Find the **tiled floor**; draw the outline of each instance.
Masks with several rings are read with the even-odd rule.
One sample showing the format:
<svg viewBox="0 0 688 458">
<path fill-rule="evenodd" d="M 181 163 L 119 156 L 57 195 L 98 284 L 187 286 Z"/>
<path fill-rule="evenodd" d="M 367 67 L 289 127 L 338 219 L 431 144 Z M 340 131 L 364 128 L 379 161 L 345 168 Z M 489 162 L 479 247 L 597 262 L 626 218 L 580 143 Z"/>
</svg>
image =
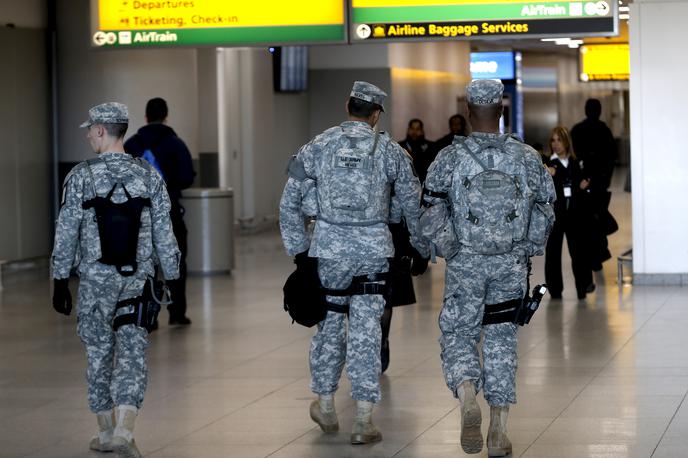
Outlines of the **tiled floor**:
<svg viewBox="0 0 688 458">
<path fill-rule="evenodd" d="M 396 309 L 391 338 L 392 364 L 382 380 L 384 398 L 374 416 L 385 437 L 380 444 L 354 447 L 348 444 L 348 427 L 354 414 L 345 378 L 336 399 L 343 430 L 337 435 L 324 436 L 309 418 L 307 349 L 312 330 L 292 325 L 281 308 L 281 284 L 293 265 L 283 253 L 277 233 L 238 238 L 237 268 L 231 277 L 192 277 L 189 288 L 193 325 L 186 329 L 163 327 L 153 335 L 149 352 L 150 386 L 137 429 L 137 441 L 147 457 L 392 457 L 460 457 L 458 407 L 446 388 L 440 370 L 437 320 L 443 289 L 443 265 L 432 266 L 430 273 L 416 280 L 420 304 Z M 569 265 L 563 302 L 545 302 L 531 324 L 520 332 L 518 386 L 519 403 L 512 408 L 508 426 L 516 457 L 688 457 L 688 374 L 687 289 L 660 287 L 616 287 L 616 263 L 608 261 L 603 275 L 597 275 L 598 290 L 583 302 L 576 301 Z M 75 334 L 75 318 L 56 315 L 49 306 L 49 282 L 46 276 L 13 281 L 2 293 L 0 305 L 0 457 L 97 457 L 86 449 L 96 424 L 85 403 L 84 351 Z M 613 209 L 622 229 L 610 239 L 614 255 L 622 253 L 630 244 L 630 196 L 619 191 L 614 194 Z M 535 265 L 536 281 L 542 278 L 542 258 Z"/>
</svg>

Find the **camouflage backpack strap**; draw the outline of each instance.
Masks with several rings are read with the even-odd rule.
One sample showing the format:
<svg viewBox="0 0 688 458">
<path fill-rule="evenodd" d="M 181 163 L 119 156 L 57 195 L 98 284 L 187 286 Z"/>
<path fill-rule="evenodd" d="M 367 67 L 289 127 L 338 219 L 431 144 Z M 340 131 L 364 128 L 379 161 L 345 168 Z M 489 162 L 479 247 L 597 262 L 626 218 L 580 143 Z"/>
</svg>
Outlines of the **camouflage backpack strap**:
<svg viewBox="0 0 688 458">
<path fill-rule="evenodd" d="M 92 158 L 85 161 L 86 167 L 89 174 L 89 177 L 91 182 L 91 186 L 94 198 L 98 196 L 97 193 L 95 185 L 95 180 L 91 167 L 93 165 L 103 162 L 103 160 L 99 157 L 95 158 Z"/>
<path fill-rule="evenodd" d="M 376 150 L 378 145 L 380 136 L 380 132 L 376 129 L 375 130 L 375 135 L 373 145 L 369 154 L 370 157 L 374 156 Z"/>
<path fill-rule="evenodd" d="M 476 141 L 475 144 L 477 147 L 477 151 L 480 152 L 484 151 L 490 148 L 493 148 L 498 150 L 505 154 L 509 154 L 506 148 L 506 140 L 510 137 L 506 136 L 502 136 L 499 140 L 493 140 L 489 141 L 479 144 Z M 493 169 L 494 165 L 490 159 L 487 169 Z"/>
<path fill-rule="evenodd" d="M 477 164 L 485 171 L 490 169 L 477 155 L 475 151 L 473 150 L 472 146 L 467 144 L 466 146 L 466 150 L 468 153 Z M 485 147 L 480 147 L 482 146 L 478 145 L 479 148 L 478 151 L 482 151 Z"/>
</svg>

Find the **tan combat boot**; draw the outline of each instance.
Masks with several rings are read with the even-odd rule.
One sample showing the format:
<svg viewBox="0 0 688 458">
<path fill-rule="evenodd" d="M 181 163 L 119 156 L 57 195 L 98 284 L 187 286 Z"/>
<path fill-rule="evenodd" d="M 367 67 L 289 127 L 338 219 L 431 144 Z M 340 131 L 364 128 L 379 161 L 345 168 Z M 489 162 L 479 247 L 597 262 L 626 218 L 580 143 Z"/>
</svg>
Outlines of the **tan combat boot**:
<svg viewBox="0 0 688 458">
<path fill-rule="evenodd" d="M 502 407 L 496 407 L 492 406 L 490 409 L 490 424 L 487 439 L 488 457 L 502 457 L 512 455 L 512 445 L 506 434 L 507 431 L 506 426 L 509 408 L 508 406 Z"/>
<path fill-rule="evenodd" d="M 357 401 L 357 411 L 352 430 L 351 439 L 351 444 L 364 444 L 376 442 L 382 440 L 382 434 L 372 422 L 372 412 L 374 404 L 372 402 L 364 401 Z"/>
<path fill-rule="evenodd" d="M 112 452 L 113 450 L 111 442 L 112 441 L 115 421 L 113 410 L 109 410 L 96 413 L 99 430 L 98 434 L 91 439 L 89 447 L 92 450 L 100 452 Z"/>
<path fill-rule="evenodd" d="M 122 405 L 115 408 L 115 416 L 116 424 L 113 435 L 112 444 L 113 451 L 123 458 L 141 458 L 142 456 L 136 445 L 133 435 L 135 421 L 138 410 L 135 406 L 127 405 Z"/>
<path fill-rule="evenodd" d="M 457 390 L 457 394 L 461 405 L 461 445 L 464 452 L 468 454 L 473 454 L 480 453 L 483 447 L 483 438 L 481 432 L 481 411 L 476 399 L 476 393 L 474 385 L 471 381 L 464 381 Z"/>
<path fill-rule="evenodd" d="M 339 425 L 334 403 L 334 395 L 330 394 L 331 395 L 319 395 L 318 400 L 313 401 L 310 406 L 310 418 L 319 425 L 323 432 L 328 433 L 336 433 L 339 429 Z"/>
</svg>

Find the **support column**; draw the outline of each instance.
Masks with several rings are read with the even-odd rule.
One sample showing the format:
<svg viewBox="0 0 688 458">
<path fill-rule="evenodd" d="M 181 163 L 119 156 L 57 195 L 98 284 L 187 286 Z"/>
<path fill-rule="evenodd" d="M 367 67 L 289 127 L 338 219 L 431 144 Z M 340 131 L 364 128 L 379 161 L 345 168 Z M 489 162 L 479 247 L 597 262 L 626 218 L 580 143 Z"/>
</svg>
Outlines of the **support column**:
<svg viewBox="0 0 688 458">
<path fill-rule="evenodd" d="M 685 79 L 688 69 L 684 46 L 685 32 L 681 27 L 674 27 L 678 18 L 688 17 L 688 2 L 672 0 L 636 0 L 631 5 L 630 39 L 631 57 L 630 103 L 631 111 L 631 143 L 633 198 L 633 255 L 634 283 L 639 284 L 688 285 L 688 243 L 685 238 L 688 221 L 688 158 L 686 151 L 685 123 L 688 101 Z"/>
</svg>

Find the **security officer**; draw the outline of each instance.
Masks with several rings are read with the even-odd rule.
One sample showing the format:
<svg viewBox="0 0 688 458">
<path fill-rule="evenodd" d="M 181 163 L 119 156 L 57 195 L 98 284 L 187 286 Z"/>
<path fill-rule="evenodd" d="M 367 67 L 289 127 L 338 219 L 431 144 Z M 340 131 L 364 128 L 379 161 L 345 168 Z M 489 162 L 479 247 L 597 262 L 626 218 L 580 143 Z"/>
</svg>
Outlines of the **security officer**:
<svg viewBox="0 0 688 458">
<path fill-rule="evenodd" d="M 424 128 L 424 124 L 422 120 L 416 118 L 409 120 L 406 138 L 398 142 L 400 146 L 410 153 L 412 158 L 413 164 L 422 184 L 427 174 L 427 170 L 434 159 L 437 153 L 432 142 L 428 141 L 425 136 Z"/>
<path fill-rule="evenodd" d="M 54 280 L 53 307 L 58 312 L 67 315 L 71 314 L 72 302 L 68 281 L 72 267 L 78 267 L 79 283 L 77 314 L 77 332 L 86 349 L 88 363 L 87 374 L 89 407 L 97 416 L 100 433 L 91 440 L 90 449 L 104 452 L 115 451 L 126 457 L 141 457 L 133 437 L 134 422 L 142 402 L 147 383 L 145 353 L 148 343 L 147 330 L 135 324 L 126 324 L 113 331 L 114 317 L 132 315 L 135 311 L 135 305 L 122 306 L 123 301 L 142 296 L 146 281 L 154 272 L 154 259 L 158 259 L 165 279 L 178 278 L 180 253 L 171 227 L 169 197 L 160 175 L 148 164 L 125 153 L 122 142 L 129 122 L 127 106 L 117 103 L 105 103 L 89 109 L 89 119 L 80 126 L 87 129 L 87 138 L 98 157 L 76 165 L 65 179 L 61 206 L 56 227 L 55 242 L 52 258 L 52 273 Z M 106 207 L 119 205 L 129 211 L 138 204 L 138 217 L 134 224 L 132 259 L 111 261 L 119 256 L 103 240 L 122 240 L 111 236 L 104 223 L 108 216 L 97 209 L 99 202 Z"/>
<path fill-rule="evenodd" d="M 449 118 L 448 123 L 450 132 L 446 135 L 434 142 L 433 146 L 436 152 L 435 154 L 453 143 L 454 136 L 467 136 L 468 132 L 467 122 L 463 115 L 459 114 L 454 114 Z"/>
<path fill-rule="evenodd" d="M 336 432 L 339 426 L 333 398 L 345 363 L 351 384 L 351 396 L 357 401 L 357 411 L 352 430 L 351 444 L 362 444 L 381 440 L 381 433 L 372 422 L 372 408 L 380 399 L 380 351 L 381 337 L 380 320 L 385 304 L 383 296 L 389 259 L 395 252 L 387 224 L 392 190 L 401 203 L 413 244 L 425 257 L 429 256 L 427 247 L 420 237 L 418 228 L 420 184 L 414 173 L 410 157 L 386 134 L 374 130 L 382 112 L 386 94 L 373 84 L 358 81 L 354 83 L 347 105 L 348 120 L 323 132 L 301 148 L 289 164 L 289 174 L 280 205 L 280 225 L 284 244 L 289 255 L 296 256 L 297 265 L 311 257 L 318 258 L 318 273 L 323 286 L 333 294 L 326 297 L 331 307 L 312 340 L 310 352 L 311 390 L 319 396 L 310 406 L 310 417 L 326 432 Z M 317 221 L 310 241 L 304 225 L 304 206 L 301 201 L 309 201 L 313 192 L 317 202 Z M 348 315 L 348 337 L 346 325 Z"/>
<path fill-rule="evenodd" d="M 447 385 L 461 403 L 461 446 L 466 453 L 479 453 L 483 446 L 480 409 L 476 401 L 476 393 L 482 388 L 491 411 L 487 444 L 489 456 L 504 456 L 511 453 L 511 444 L 506 435 L 506 423 L 509 405 L 516 402 L 515 381 L 517 362 L 517 326 L 510 322 L 481 326 L 486 304 L 498 304 L 526 296 L 529 255 L 541 254 L 553 217 L 551 205 L 555 198 L 552 179 L 544 167 L 537 152 L 514 137 L 499 134 L 499 120 L 502 113 L 503 84 L 497 80 L 475 80 L 467 86 L 467 101 L 473 132 L 469 137 L 456 137 L 453 144 L 441 151 L 429 170 L 423 200 L 431 205 L 441 203 L 443 198 L 448 199 L 451 206 L 451 223 L 458 240 L 458 252 L 448 260 L 443 308 L 439 317 L 442 366 Z M 490 200 L 489 195 L 509 188 L 508 199 Z M 483 332 L 482 367 L 477 349 Z M 503 215 L 496 215 L 506 204 L 515 205 Z M 483 171 L 488 173 L 476 179 Z"/>
</svg>

